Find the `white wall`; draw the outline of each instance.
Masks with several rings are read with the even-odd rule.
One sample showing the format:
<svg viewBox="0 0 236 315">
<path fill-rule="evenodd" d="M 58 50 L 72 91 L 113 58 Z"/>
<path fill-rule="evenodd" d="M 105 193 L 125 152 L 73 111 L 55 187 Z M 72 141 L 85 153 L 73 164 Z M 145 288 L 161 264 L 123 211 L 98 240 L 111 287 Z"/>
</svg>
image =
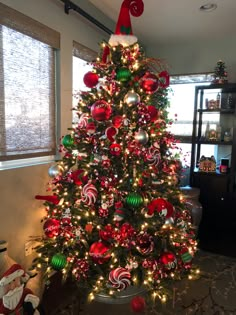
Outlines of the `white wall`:
<svg viewBox="0 0 236 315">
<path fill-rule="evenodd" d="M 227 68 L 229 81 L 232 82 L 236 81 L 236 33 L 234 37 L 230 37 L 223 39 L 219 39 L 216 41 L 214 41 L 209 38 L 207 41 L 197 42 L 193 39 L 191 42 L 174 44 L 170 43 L 165 46 L 159 46 L 147 47 L 146 53 L 149 57 L 151 56 L 160 58 L 165 60 L 169 66 L 169 70 L 171 74 L 187 74 L 194 73 L 213 72 L 216 64 L 219 59 L 223 60 Z"/>
<path fill-rule="evenodd" d="M 8 252 L 11 257 L 26 268 L 30 267 L 33 256 L 32 255 L 25 257 L 24 252 L 24 246 L 31 235 L 42 235 L 42 230 L 40 221 L 44 213 L 43 203 L 34 199 L 35 194 L 47 194 L 46 189 L 46 185 L 49 180 L 48 171 L 51 164 L 45 164 L 47 165 L 20 168 L 11 170 L 0 171 L 0 240 L 7 240 L 9 243 Z M 72 41 L 74 40 L 98 52 L 99 50 L 99 43 L 103 40 L 109 38 L 107 34 L 94 26 L 85 19 L 75 12 L 71 10 L 69 15 L 64 14 L 64 5 L 58 0 L 3 0 L 1 2 L 60 32 L 61 36 L 60 67 L 60 74 L 61 122 L 61 135 L 65 134 L 72 121 L 71 115 L 72 97 Z M 110 21 L 105 19 L 103 15 L 98 12 L 84 1 L 77 0 L 77 4 L 89 11 L 90 14 L 104 23 L 104 24 L 111 29 L 115 28 Z M 41 291 L 36 284 L 36 293 L 40 295 Z"/>
</svg>

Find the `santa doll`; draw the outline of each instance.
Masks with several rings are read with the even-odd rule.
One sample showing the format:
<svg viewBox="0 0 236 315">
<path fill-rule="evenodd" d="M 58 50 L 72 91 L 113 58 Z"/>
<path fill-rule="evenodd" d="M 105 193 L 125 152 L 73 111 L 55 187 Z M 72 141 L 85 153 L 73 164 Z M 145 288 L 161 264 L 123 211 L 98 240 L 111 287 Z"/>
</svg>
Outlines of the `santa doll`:
<svg viewBox="0 0 236 315">
<path fill-rule="evenodd" d="M 23 268 L 9 257 L 6 252 L 7 248 L 2 245 L 7 245 L 0 241 L 0 315 L 41 315 L 37 309 L 39 302 L 39 298 L 33 294 L 33 293 L 30 289 L 25 287 L 25 284 L 28 280 L 30 276 L 26 273 Z"/>
</svg>

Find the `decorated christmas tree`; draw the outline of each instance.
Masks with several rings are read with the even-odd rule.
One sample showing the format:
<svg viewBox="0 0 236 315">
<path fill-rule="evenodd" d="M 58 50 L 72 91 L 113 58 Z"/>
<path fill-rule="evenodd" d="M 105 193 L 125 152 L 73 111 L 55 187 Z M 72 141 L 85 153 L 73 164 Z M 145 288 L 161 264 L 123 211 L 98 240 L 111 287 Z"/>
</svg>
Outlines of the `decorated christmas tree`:
<svg viewBox="0 0 236 315">
<path fill-rule="evenodd" d="M 221 60 L 219 60 L 216 65 L 214 69 L 214 75 L 213 73 L 214 79 L 214 83 L 227 83 L 227 78 L 228 74 L 226 70 L 225 62 L 224 62 Z"/>
<path fill-rule="evenodd" d="M 72 278 L 78 286 L 87 290 L 90 299 L 105 295 L 112 299 L 130 288 L 142 289 L 143 296 L 134 296 L 132 302 L 133 311 L 142 311 L 147 301 L 159 299 L 164 301 L 173 282 L 189 275 L 194 276 L 195 272 L 192 262 L 196 247 L 195 233 L 191 221 L 191 215 L 186 207 L 178 185 L 181 174 L 181 162 L 172 152 L 177 147 L 173 135 L 167 131 L 168 121 L 168 96 L 169 74 L 160 60 L 146 57 L 132 32 L 130 15 L 139 16 L 143 13 L 143 0 L 131 1 L 124 0 L 122 4 L 115 33 L 107 43 L 102 42 L 100 55 L 92 65 L 92 69 L 84 77 L 84 84 L 91 89 L 80 92 L 78 104 L 76 111 L 78 120 L 62 138 L 60 149 L 62 158 L 49 168 L 51 195 L 35 197 L 44 201 L 46 211 L 43 226 L 44 234 L 41 245 L 38 249 L 39 256 L 34 261 L 34 266 L 41 267 L 48 280 L 53 271 L 60 271 L 64 276 Z"/>
</svg>

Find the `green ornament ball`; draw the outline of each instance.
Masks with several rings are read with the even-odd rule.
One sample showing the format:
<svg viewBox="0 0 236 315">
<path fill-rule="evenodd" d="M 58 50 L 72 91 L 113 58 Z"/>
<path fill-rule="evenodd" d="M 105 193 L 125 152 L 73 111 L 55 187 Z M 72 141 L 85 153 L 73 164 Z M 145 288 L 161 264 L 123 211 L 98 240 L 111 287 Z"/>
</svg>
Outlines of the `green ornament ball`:
<svg viewBox="0 0 236 315">
<path fill-rule="evenodd" d="M 131 73 L 129 69 L 124 67 L 123 67 L 119 69 L 118 69 L 116 73 L 116 79 L 121 82 L 126 82 L 130 80 L 131 78 Z"/>
<path fill-rule="evenodd" d="M 144 204 L 142 203 L 144 202 L 143 197 L 139 194 L 135 192 L 128 194 L 128 196 L 126 198 L 126 204 L 131 207 L 135 208 L 139 207 Z"/>
<path fill-rule="evenodd" d="M 51 265 L 54 270 L 58 270 L 58 271 L 63 269 L 66 266 L 67 262 L 67 261 L 66 257 L 62 254 L 58 253 L 59 254 L 55 254 L 52 258 L 51 261 Z"/>
<path fill-rule="evenodd" d="M 69 148 L 74 144 L 74 140 L 71 136 L 70 134 L 66 135 L 65 135 L 62 140 L 62 143 L 64 147 Z"/>
</svg>

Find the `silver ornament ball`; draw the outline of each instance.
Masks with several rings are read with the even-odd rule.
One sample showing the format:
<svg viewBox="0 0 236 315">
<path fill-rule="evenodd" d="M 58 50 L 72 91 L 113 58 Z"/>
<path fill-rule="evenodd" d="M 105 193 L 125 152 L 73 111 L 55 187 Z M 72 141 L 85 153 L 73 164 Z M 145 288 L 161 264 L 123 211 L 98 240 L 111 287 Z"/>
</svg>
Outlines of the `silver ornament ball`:
<svg viewBox="0 0 236 315">
<path fill-rule="evenodd" d="M 140 98 L 139 94 L 136 93 L 132 91 L 130 91 L 125 95 L 124 100 L 124 102 L 128 104 L 130 106 L 137 104 L 140 102 Z"/>
<path fill-rule="evenodd" d="M 141 144 L 147 144 L 148 140 L 149 140 L 149 136 L 147 132 L 144 130 L 141 129 L 135 133 L 135 141 Z"/>
<path fill-rule="evenodd" d="M 56 165 L 51 166 L 48 171 L 48 175 L 53 178 L 62 174 L 63 169 L 62 166 L 56 164 Z"/>
</svg>

